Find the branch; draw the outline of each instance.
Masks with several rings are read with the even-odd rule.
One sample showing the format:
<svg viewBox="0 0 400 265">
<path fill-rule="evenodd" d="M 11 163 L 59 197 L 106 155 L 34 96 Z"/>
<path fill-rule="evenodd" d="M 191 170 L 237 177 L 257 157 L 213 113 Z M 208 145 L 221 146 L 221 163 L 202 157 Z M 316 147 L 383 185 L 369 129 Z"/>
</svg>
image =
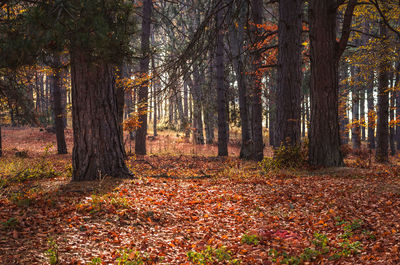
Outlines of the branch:
<svg viewBox="0 0 400 265">
<path fill-rule="evenodd" d="M 348 4 L 345 12 L 343 25 L 342 28 L 342 34 L 341 38 L 337 44 L 337 59 L 339 59 L 343 53 L 347 45 L 348 40 L 350 35 L 350 27 L 352 22 L 353 12 L 358 0 L 350 0 Z"/>
<path fill-rule="evenodd" d="M 393 32 L 400 38 L 400 32 L 394 28 L 390 25 L 387 19 L 383 13 L 383 11 L 381 9 L 377 0 L 374 1 L 372 0 L 369 1 L 374 5 L 382 19 L 384 24 Z"/>
</svg>

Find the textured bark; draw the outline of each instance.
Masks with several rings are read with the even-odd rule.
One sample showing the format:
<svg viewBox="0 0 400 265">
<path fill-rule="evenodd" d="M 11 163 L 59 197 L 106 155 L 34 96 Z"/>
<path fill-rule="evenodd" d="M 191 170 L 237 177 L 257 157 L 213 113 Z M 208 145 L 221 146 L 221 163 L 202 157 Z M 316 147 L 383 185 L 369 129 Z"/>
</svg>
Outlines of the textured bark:
<svg viewBox="0 0 400 265">
<path fill-rule="evenodd" d="M 390 148 L 390 153 L 393 157 L 396 153 L 395 138 L 395 128 L 394 123 L 393 125 L 395 119 L 394 115 L 395 105 L 395 98 L 394 93 L 392 90 L 390 93 L 390 110 L 389 114 L 390 118 L 390 125 L 389 132 L 390 140 L 389 138 Z M 393 77 L 391 80 L 391 88 L 393 88 Z"/>
<path fill-rule="evenodd" d="M 302 119 L 301 126 L 301 137 L 305 137 L 306 133 L 305 135 L 306 129 L 306 118 L 305 111 L 306 113 L 305 108 L 305 97 L 303 94 L 301 102 L 301 115 Z"/>
<path fill-rule="evenodd" d="M 400 150 L 400 122 L 399 124 L 400 116 L 400 92 L 398 89 L 395 93 L 396 97 L 396 136 L 397 150 Z M 400 69 L 400 64 L 398 61 L 396 64 L 396 81 L 395 86 L 398 87 L 399 87 L 400 81 L 400 73 L 399 75 Z"/>
<path fill-rule="evenodd" d="M 223 9 L 220 8 L 222 3 L 217 7 L 220 9 L 217 14 L 216 19 L 216 26 L 218 30 L 216 40 L 216 81 L 217 99 L 218 121 L 218 156 L 228 156 L 228 133 L 227 126 L 228 128 L 227 113 L 227 99 L 226 90 L 224 84 L 224 45 L 223 41 L 224 35 L 222 27 L 223 23 L 223 18 L 224 14 Z"/>
<path fill-rule="evenodd" d="M 184 110 L 184 115 L 187 122 L 186 126 L 185 127 L 185 137 L 188 138 L 190 137 L 190 127 L 189 125 L 191 122 L 189 114 L 189 92 L 188 85 L 186 80 L 184 80 L 184 104 L 183 102 Z"/>
<path fill-rule="evenodd" d="M 368 118 L 368 148 L 371 149 L 375 149 L 375 129 L 376 125 L 375 118 L 374 97 L 373 93 L 374 81 L 373 83 L 374 77 L 373 73 L 372 73 L 368 75 L 367 86 L 367 98 Z"/>
<path fill-rule="evenodd" d="M 63 86 L 61 62 L 60 59 L 60 55 L 56 54 L 54 57 L 53 79 L 53 107 L 55 126 L 57 145 L 58 154 L 67 154 L 67 149 L 64 132 L 64 114 L 65 110 L 63 109 L 62 98 L 62 86 Z"/>
<path fill-rule="evenodd" d="M 342 154 L 340 148 L 340 134 L 338 114 L 338 62 L 347 44 L 349 33 L 349 29 L 356 0 L 351 0 L 346 9 L 341 38 L 339 42 L 336 41 L 336 32 L 337 4 L 337 0 L 328 0 L 324 1 L 316 0 L 310 0 L 309 5 L 310 42 L 311 46 L 310 52 L 311 68 L 311 87 L 310 91 L 311 101 L 311 112 L 309 140 L 309 161 L 311 165 L 318 166 L 341 166 L 344 164 Z"/>
<path fill-rule="evenodd" d="M 365 87 L 360 87 L 359 95 L 360 107 L 360 120 L 361 138 L 362 141 L 365 141 L 366 139 L 365 120 Z"/>
<path fill-rule="evenodd" d="M 244 25 L 243 21 L 244 21 L 246 14 L 246 7 L 240 7 L 240 10 L 238 22 L 238 28 L 233 23 L 229 28 L 229 35 L 234 69 L 238 87 L 239 99 L 239 107 L 241 126 L 241 143 L 240 158 L 249 159 L 251 155 L 251 147 L 249 118 L 248 107 L 247 85 L 244 67 L 243 49 Z M 226 0 L 229 2 L 234 0 Z"/>
<path fill-rule="evenodd" d="M 275 141 L 276 123 L 276 107 L 275 103 L 276 99 L 276 92 L 274 86 L 275 85 L 271 82 L 269 89 L 268 106 L 269 104 L 269 142 L 270 146 L 277 147 L 278 147 L 278 143 L 277 145 Z"/>
<path fill-rule="evenodd" d="M 1 131 L 2 127 L 0 124 L 0 157 L 2 157 L 2 129 Z"/>
<path fill-rule="evenodd" d="M 72 110 L 74 140 L 74 144 L 72 156 L 73 176 L 72 177 L 74 181 L 94 180 L 106 175 L 117 177 L 125 177 L 131 175 L 125 164 L 125 152 L 118 122 L 118 116 L 115 83 L 113 73 L 113 66 L 101 61 L 91 62 L 93 60 L 85 53 L 75 48 L 71 53 L 71 60 Z"/>
<path fill-rule="evenodd" d="M 150 57 L 150 38 L 151 22 L 152 4 L 152 0 L 143 0 L 142 22 L 141 43 L 141 49 L 142 57 L 140 61 L 140 72 L 143 78 L 148 76 Z M 136 134 L 135 145 L 135 153 L 139 155 L 146 155 L 146 140 L 147 130 L 148 90 L 149 81 L 144 81 L 139 88 L 138 99 L 140 109 L 139 122 L 141 125 L 138 129 Z"/>
<path fill-rule="evenodd" d="M 193 139 L 195 144 L 204 144 L 203 124 L 202 115 L 202 94 L 201 89 L 202 79 L 202 74 L 200 74 L 199 70 L 197 65 L 194 65 L 193 78 L 194 80 L 189 79 L 189 81 L 191 85 L 191 90 L 193 101 L 193 125 L 194 130 L 193 135 Z"/>
<path fill-rule="evenodd" d="M 255 49 L 252 56 L 253 63 L 253 67 L 251 99 L 251 105 L 252 109 L 251 114 L 252 145 L 252 150 L 251 159 L 257 161 L 261 161 L 263 158 L 263 148 L 264 150 L 262 127 L 262 102 L 261 98 L 262 92 L 262 75 L 258 72 L 261 67 L 262 62 L 261 51 Z M 260 26 L 263 22 L 262 14 L 263 8 L 263 1 L 259 0 L 251 0 L 251 14 L 253 23 Z M 261 31 L 258 27 L 252 26 L 252 31 L 253 37 L 256 41 L 260 41 Z"/>
<path fill-rule="evenodd" d="M 352 145 L 353 149 L 360 149 L 361 147 L 361 140 L 360 119 L 359 110 L 360 112 L 359 97 L 359 89 L 358 85 L 353 85 L 352 88 L 352 129 L 351 133 L 352 137 Z M 358 77 L 356 77 L 357 72 L 355 68 L 355 66 L 351 66 L 351 76 L 352 80 L 354 80 Z"/>
<path fill-rule="evenodd" d="M 377 109 L 378 107 L 377 116 L 377 139 L 376 158 L 377 162 L 388 162 L 388 150 L 389 130 L 388 126 L 389 110 L 389 99 L 388 92 L 389 78 L 389 74 L 388 70 L 390 67 L 390 63 L 386 58 L 384 50 L 383 55 L 381 60 L 379 64 L 378 83 L 378 100 Z M 386 27 L 381 21 L 380 30 L 381 37 L 385 37 L 387 33 Z M 383 46 L 385 51 L 389 47 L 385 40 L 383 40 Z"/>
<path fill-rule="evenodd" d="M 153 135 L 156 136 L 157 136 L 157 129 L 158 111 L 158 105 L 161 103 L 158 101 L 159 87 L 159 80 L 157 76 L 153 81 L 153 106 L 154 104 L 153 111 Z M 153 73 L 157 74 L 156 73 L 156 70 L 154 56 L 152 56 L 152 67 Z"/>
<path fill-rule="evenodd" d="M 302 21 L 302 4 L 303 0 L 279 0 L 279 13 L 278 36 L 279 41 L 278 48 L 277 94 L 276 126 L 276 143 L 280 145 L 299 145 L 301 140 L 301 94 L 301 43 Z"/>
<path fill-rule="evenodd" d="M 347 113 L 347 102 L 349 94 L 349 90 L 346 85 L 342 85 L 338 88 L 340 89 L 339 102 L 339 110 L 340 128 L 341 144 L 348 144 L 349 140 L 349 134 L 348 125 L 349 121 Z M 341 80 L 347 80 L 348 78 L 348 67 L 346 62 L 341 63 Z"/>
</svg>

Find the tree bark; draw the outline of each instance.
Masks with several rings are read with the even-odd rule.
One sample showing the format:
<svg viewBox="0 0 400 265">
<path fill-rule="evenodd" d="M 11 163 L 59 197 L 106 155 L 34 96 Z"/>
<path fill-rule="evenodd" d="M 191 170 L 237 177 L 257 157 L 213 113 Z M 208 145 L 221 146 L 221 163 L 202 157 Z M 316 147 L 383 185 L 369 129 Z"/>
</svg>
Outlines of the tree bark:
<svg viewBox="0 0 400 265">
<path fill-rule="evenodd" d="M 390 119 L 390 125 L 389 132 L 390 140 L 389 138 L 390 148 L 390 153 L 392 156 L 396 155 L 395 136 L 395 124 L 394 126 L 395 118 L 394 114 L 395 106 L 395 97 L 393 89 L 390 93 L 390 113 L 389 111 Z M 392 77 L 391 82 L 393 85 L 393 79 Z M 390 87 L 393 88 L 393 86 Z"/>
<path fill-rule="evenodd" d="M 55 54 L 54 57 L 53 78 L 53 107 L 55 126 L 57 145 L 58 154 L 67 154 L 67 149 L 64 132 L 64 111 L 62 101 L 62 86 L 63 86 L 61 62 L 59 54 Z"/>
<path fill-rule="evenodd" d="M 1 158 L 3 154 L 2 149 L 2 127 L 0 124 L 0 156 Z"/>
<path fill-rule="evenodd" d="M 396 97 L 396 134 L 397 150 L 400 150 L 400 90 L 397 89 L 395 93 Z M 398 89 L 400 82 L 400 73 L 399 75 L 400 68 L 400 64 L 398 61 L 396 64 L 396 81 L 395 85 Z"/>
<path fill-rule="evenodd" d="M 376 127 L 375 114 L 376 114 L 374 106 L 374 97 L 373 93 L 374 83 L 374 73 L 369 73 L 367 79 L 368 77 L 367 84 L 367 98 L 368 118 L 368 148 L 371 149 L 375 149 L 375 125 Z"/>
<path fill-rule="evenodd" d="M 286 146 L 293 145 L 299 145 L 301 140 L 301 94 L 301 43 L 302 21 L 302 4 L 303 0 L 280 0 L 279 5 L 279 13 L 278 36 L 279 41 L 278 48 L 277 94 L 276 126 L 276 143 L 280 145 L 282 144 Z"/>
<path fill-rule="evenodd" d="M 365 141 L 366 139 L 365 120 L 365 87 L 363 86 L 364 87 L 360 87 L 359 95 L 360 109 L 360 118 L 359 120 L 361 132 L 361 141 Z"/>
<path fill-rule="evenodd" d="M 74 143 L 72 158 L 73 174 L 72 178 L 76 181 L 91 180 L 99 179 L 103 176 L 107 175 L 115 177 L 126 177 L 131 175 L 125 164 L 125 152 L 121 136 L 119 123 L 116 94 L 113 66 L 100 60 L 93 63 L 89 55 L 78 48 L 72 48 L 71 53 L 72 113 L 73 121 Z"/>
<path fill-rule="evenodd" d="M 350 0 L 346 9 L 342 30 L 342 35 L 338 43 L 336 37 L 337 0 L 311 0 L 309 4 L 310 45 L 311 75 L 311 87 L 310 91 L 311 101 L 311 114 L 309 140 L 309 163 L 314 166 L 344 166 L 342 154 L 340 148 L 340 134 L 338 114 L 338 62 L 347 44 L 354 7 L 358 0 Z"/>
<path fill-rule="evenodd" d="M 388 49 L 388 45 L 387 40 L 383 39 L 383 48 L 384 50 L 379 64 L 378 83 L 378 98 L 377 125 L 377 142 L 376 157 L 376 161 L 383 163 L 388 162 L 388 150 L 389 130 L 388 126 L 389 110 L 389 98 L 388 93 L 389 77 L 389 73 L 390 63 L 386 57 L 386 50 Z M 380 26 L 380 33 L 382 38 L 386 38 L 387 31 L 386 27 L 381 21 Z"/>
<path fill-rule="evenodd" d="M 253 62 L 253 66 L 251 99 L 252 109 L 251 113 L 252 145 L 252 152 L 251 159 L 257 161 L 261 161 L 263 158 L 263 152 L 264 146 L 263 142 L 262 121 L 262 102 L 261 98 L 262 92 L 262 77 L 259 71 L 261 67 L 262 61 L 261 50 L 254 50 L 252 58 Z M 259 0 L 251 0 L 251 12 L 252 20 L 255 25 L 252 25 L 252 35 L 256 42 L 260 41 L 260 37 L 262 34 L 260 30 L 257 26 L 263 24 L 262 10 L 263 12 L 263 1 Z"/>
<path fill-rule="evenodd" d="M 346 85 L 342 85 L 338 88 L 340 89 L 339 100 L 339 112 L 340 126 L 340 130 L 341 144 L 348 144 L 349 140 L 349 133 L 348 126 L 349 120 L 347 114 L 347 105 L 349 90 Z M 341 63 L 341 80 L 347 80 L 348 78 L 348 67 L 346 62 Z"/>
<path fill-rule="evenodd" d="M 222 1 L 218 6 L 219 10 L 216 17 L 216 27 L 218 30 L 216 40 L 216 83 L 217 93 L 218 125 L 218 156 L 228 156 L 228 133 L 227 126 L 228 128 L 227 111 L 227 99 L 226 90 L 224 84 L 224 45 L 223 41 L 224 37 L 223 28 L 222 30 L 224 12 L 221 8 Z"/>
<path fill-rule="evenodd" d="M 229 36 L 230 40 L 233 64 L 238 87 L 239 99 L 239 107 L 241 126 L 241 141 L 240 158 L 249 159 L 251 155 L 251 144 L 249 124 L 248 102 L 247 87 L 245 72 L 244 67 L 244 61 L 242 47 L 243 47 L 244 27 L 244 21 L 246 14 L 246 8 L 243 6 L 239 6 L 240 10 L 238 21 L 238 28 L 233 23 L 229 28 Z M 229 2 L 234 0 L 228 0 Z"/>
<path fill-rule="evenodd" d="M 361 148 L 360 121 L 359 112 L 360 108 L 359 101 L 359 89 L 358 85 L 353 84 L 352 89 L 352 129 L 351 133 L 352 139 L 352 143 L 353 149 L 357 149 L 356 150 Z M 357 79 L 355 66 L 351 66 L 351 77 L 353 81 Z"/>
<path fill-rule="evenodd" d="M 140 110 L 139 119 L 140 126 L 137 131 L 136 135 L 135 144 L 135 153 L 139 155 L 146 155 L 146 140 L 147 130 L 148 90 L 149 81 L 147 80 L 149 68 L 150 56 L 150 36 L 151 26 L 152 0 L 144 0 L 143 3 L 142 22 L 141 43 L 141 47 L 142 57 L 140 61 L 140 69 L 141 77 L 146 79 L 141 85 L 139 89 L 138 99 L 139 105 Z"/>
<path fill-rule="evenodd" d="M 191 90 L 193 101 L 193 118 L 194 130 L 193 135 L 195 144 L 204 144 L 203 124 L 202 115 L 202 94 L 201 87 L 203 79 L 203 73 L 200 73 L 200 71 L 196 63 L 194 64 L 193 75 L 193 83 L 190 78 L 188 81 L 190 82 L 191 86 Z"/>
</svg>

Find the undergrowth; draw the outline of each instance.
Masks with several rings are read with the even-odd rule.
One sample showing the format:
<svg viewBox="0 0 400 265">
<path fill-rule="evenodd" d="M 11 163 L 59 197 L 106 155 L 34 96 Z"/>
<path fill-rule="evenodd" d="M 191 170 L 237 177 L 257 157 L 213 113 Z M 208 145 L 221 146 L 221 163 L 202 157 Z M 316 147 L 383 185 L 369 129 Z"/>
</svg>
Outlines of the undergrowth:
<svg viewBox="0 0 400 265">
<path fill-rule="evenodd" d="M 308 153 L 308 143 L 307 141 L 299 145 L 285 145 L 283 144 L 278 148 L 274 150 L 274 156 L 271 158 L 267 157 L 262 160 L 259 165 L 265 173 L 276 170 L 285 169 L 296 169 L 304 167 L 307 165 Z"/>
</svg>

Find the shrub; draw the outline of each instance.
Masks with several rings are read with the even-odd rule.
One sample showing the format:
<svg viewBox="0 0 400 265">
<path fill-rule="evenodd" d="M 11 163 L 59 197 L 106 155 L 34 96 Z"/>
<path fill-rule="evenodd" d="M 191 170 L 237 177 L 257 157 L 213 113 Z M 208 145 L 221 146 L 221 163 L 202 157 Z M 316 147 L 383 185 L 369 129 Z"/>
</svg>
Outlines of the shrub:
<svg viewBox="0 0 400 265">
<path fill-rule="evenodd" d="M 260 241 L 259 237 L 257 235 L 245 234 L 244 234 L 241 239 L 241 242 L 245 244 L 252 245 L 258 245 Z"/>
<path fill-rule="evenodd" d="M 223 262 L 229 264 L 240 264 L 240 261 L 232 258 L 231 251 L 227 250 L 226 247 L 214 248 L 208 245 L 205 249 L 200 252 L 193 251 L 189 251 L 187 254 L 188 260 L 195 264 L 205 265 L 208 264 L 214 264 L 218 262 L 221 263 Z"/>
<path fill-rule="evenodd" d="M 274 154 L 273 158 L 265 158 L 259 165 L 262 167 L 263 171 L 268 172 L 272 170 L 285 169 L 291 169 L 303 167 L 307 164 L 308 154 L 308 143 L 306 140 L 303 144 L 299 145 L 282 145 L 278 148 L 274 150 Z"/>
</svg>

